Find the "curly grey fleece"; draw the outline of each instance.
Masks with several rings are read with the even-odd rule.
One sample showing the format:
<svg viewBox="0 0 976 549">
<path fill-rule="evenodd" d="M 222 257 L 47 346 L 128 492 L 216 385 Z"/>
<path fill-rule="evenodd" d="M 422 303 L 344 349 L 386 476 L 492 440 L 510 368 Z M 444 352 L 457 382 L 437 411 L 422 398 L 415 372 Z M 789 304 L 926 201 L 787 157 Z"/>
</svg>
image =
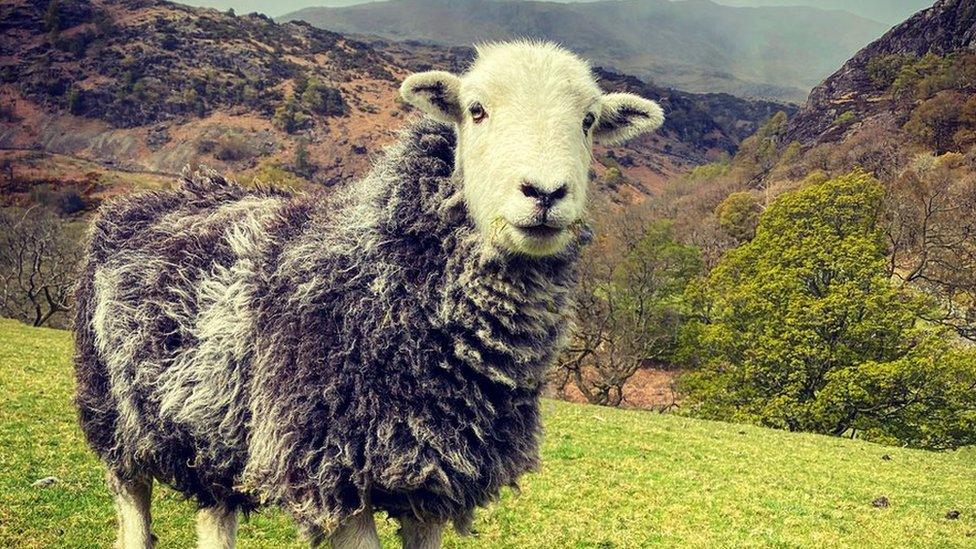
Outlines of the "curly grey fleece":
<svg viewBox="0 0 976 549">
<path fill-rule="evenodd" d="M 331 196 L 242 188 L 210 172 L 185 178 L 176 189 L 120 198 L 103 208 L 93 225 L 87 262 L 77 293 L 77 400 L 82 428 L 95 452 L 122 479 L 150 475 L 208 506 L 222 504 L 247 511 L 263 503 L 283 506 L 312 536 L 326 532 L 365 505 L 426 521 L 452 521 L 461 532 L 469 527 L 474 509 L 487 503 L 537 464 L 540 430 L 539 397 L 545 372 L 563 341 L 579 243 L 557 256 L 537 259 L 492 251 L 469 220 L 453 168 L 455 137 L 452 128 L 427 120 L 410 126 L 369 176 Z"/>
</svg>

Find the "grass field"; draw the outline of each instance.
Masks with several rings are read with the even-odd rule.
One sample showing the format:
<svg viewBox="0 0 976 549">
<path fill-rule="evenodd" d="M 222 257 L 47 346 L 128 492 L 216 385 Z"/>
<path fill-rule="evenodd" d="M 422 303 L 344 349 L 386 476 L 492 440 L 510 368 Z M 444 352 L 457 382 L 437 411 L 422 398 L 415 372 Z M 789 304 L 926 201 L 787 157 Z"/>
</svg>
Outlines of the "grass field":
<svg viewBox="0 0 976 549">
<path fill-rule="evenodd" d="M 547 434 L 542 471 L 524 478 L 521 494 L 506 493 L 500 502 L 479 513 L 474 538 L 447 537 L 447 547 L 748 547 L 976 547 L 976 450 L 942 454 L 885 447 L 856 441 L 780 432 L 747 426 L 698 421 L 672 416 L 544 401 Z M 67 332 L 32 328 L 0 319 L 0 547 L 108 547 L 114 534 L 114 515 L 100 465 L 86 449 L 72 411 L 71 341 Z M 171 491 L 157 488 L 154 503 L 154 527 L 162 548 L 192 546 L 193 506 Z M 280 512 L 269 510 L 255 514 L 241 527 L 239 547 L 303 547 L 293 527 Z M 394 524 L 380 520 L 385 545 L 394 546 Z M 33 481 L 51 475 L 61 480 L 47 488 L 33 487 Z M 891 505 L 875 508 L 871 502 L 884 495 Z M 961 512 L 956 521 L 944 517 L 951 509 Z"/>
</svg>

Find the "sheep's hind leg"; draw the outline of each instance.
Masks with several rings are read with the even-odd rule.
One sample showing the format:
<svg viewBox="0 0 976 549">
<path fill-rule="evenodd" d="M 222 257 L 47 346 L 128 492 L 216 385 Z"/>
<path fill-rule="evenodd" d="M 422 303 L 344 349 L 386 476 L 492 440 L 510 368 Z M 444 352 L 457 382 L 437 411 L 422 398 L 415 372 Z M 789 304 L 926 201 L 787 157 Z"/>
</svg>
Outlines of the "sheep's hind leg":
<svg viewBox="0 0 976 549">
<path fill-rule="evenodd" d="M 398 532 L 404 549 L 439 549 L 441 546 L 442 533 L 444 525 L 440 523 L 423 522 L 407 517 L 403 517 L 399 519 L 401 526 Z"/>
<path fill-rule="evenodd" d="M 154 540 L 151 530 L 150 504 L 152 487 L 152 479 L 147 477 L 138 477 L 131 479 L 122 479 L 116 473 L 110 471 L 107 476 L 107 483 L 113 495 L 118 519 L 118 534 L 116 544 L 116 549 L 152 549 Z"/>
<path fill-rule="evenodd" d="M 333 549 L 380 549 L 381 547 L 371 507 L 366 509 L 343 522 L 329 538 Z"/>
<path fill-rule="evenodd" d="M 223 505 L 218 505 L 213 507 L 207 507 L 199 510 L 197 516 L 197 543 L 199 549 L 231 549 L 235 547 L 238 522 L 236 510 Z"/>
</svg>

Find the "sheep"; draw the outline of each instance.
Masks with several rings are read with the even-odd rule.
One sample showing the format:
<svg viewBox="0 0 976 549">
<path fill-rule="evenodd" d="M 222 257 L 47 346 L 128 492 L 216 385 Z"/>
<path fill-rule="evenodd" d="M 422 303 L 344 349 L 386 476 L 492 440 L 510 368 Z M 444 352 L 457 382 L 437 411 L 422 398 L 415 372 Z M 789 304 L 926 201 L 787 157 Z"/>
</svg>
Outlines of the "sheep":
<svg viewBox="0 0 976 549">
<path fill-rule="evenodd" d="M 578 255 L 589 234 L 583 220 L 593 142 L 614 144 L 661 126 L 664 114 L 656 103 L 627 93 L 602 93 L 585 61 L 554 44 L 523 41 L 480 46 L 472 66 L 460 76 L 438 70 L 412 75 L 402 82 L 401 96 L 426 116 L 410 124 L 367 176 L 328 195 L 239 186 L 212 172 L 185 173 L 174 189 L 119 198 L 102 208 L 91 228 L 84 271 L 76 293 L 76 401 L 87 442 L 105 464 L 119 519 L 119 547 L 151 547 L 150 502 L 152 483 L 158 480 L 197 501 L 200 547 L 233 547 L 239 513 L 274 504 L 288 511 L 314 546 L 328 539 L 335 548 L 379 548 L 373 513 L 381 510 L 397 520 L 404 547 L 435 548 L 448 522 L 461 533 L 469 532 L 474 512 L 538 464 L 540 428 L 539 398 L 545 371 L 564 342 Z"/>
</svg>

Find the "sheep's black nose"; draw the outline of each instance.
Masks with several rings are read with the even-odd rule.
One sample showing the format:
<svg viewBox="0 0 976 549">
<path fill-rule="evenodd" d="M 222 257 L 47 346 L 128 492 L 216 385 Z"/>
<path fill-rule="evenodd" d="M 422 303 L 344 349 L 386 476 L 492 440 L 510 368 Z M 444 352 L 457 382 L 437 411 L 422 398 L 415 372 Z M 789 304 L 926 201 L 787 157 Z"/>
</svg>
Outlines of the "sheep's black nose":
<svg viewBox="0 0 976 549">
<path fill-rule="evenodd" d="M 526 181 L 521 184 L 521 192 L 527 197 L 535 199 L 541 209 L 549 209 L 559 200 L 563 198 L 567 195 L 568 189 L 567 185 L 565 184 L 550 192 L 545 191 L 535 184 L 531 182 Z"/>
</svg>

